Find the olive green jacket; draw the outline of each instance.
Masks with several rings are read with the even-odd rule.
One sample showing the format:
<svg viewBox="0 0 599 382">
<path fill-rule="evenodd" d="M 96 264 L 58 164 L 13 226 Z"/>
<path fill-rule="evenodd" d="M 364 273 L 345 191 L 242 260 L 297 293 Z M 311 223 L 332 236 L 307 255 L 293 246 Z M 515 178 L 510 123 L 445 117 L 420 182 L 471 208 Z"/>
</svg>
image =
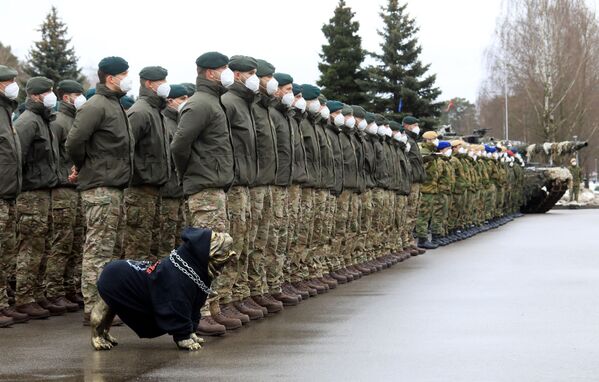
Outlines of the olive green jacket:
<svg viewBox="0 0 599 382">
<path fill-rule="evenodd" d="M 327 136 L 331 144 L 333 155 L 333 162 L 335 179 L 333 188 L 331 189 L 331 193 L 336 196 L 338 196 L 342 193 L 343 189 L 343 180 L 344 176 L 343 171 L 343 154 L 341 146 L 340 135 L 340 130 L 335 126 L 328 122 L 325 127 Z"/>
<path fill-rule="evenodd" d="M 183 189 L 179 181 L 176 170 L 174 159 L 169 147 L 169 153 L 171 154 L 170 169 L 170 176 L 168 181 L 161 187 L 160 191 L 163 198 L 183 198 Z M 169 146 L 173 139 L 177 128 L 179 114 L 177 110 L 167 107 L 161 112 L 164 116 L 164 123 L 167 135 Z"/>
<path fill-rule="evenodd" d="M 271 116 L 271 110 L 270 106 L 273 102 L 272 98 L 264 94 L 260 94 L 257 101 L 252 105 L 255 118 L 256 128 L 256 144 L 258 163 L 257 177 L 255 182 L 255 186 L 274 185 L 276 180 L 276 176 L 278 169 L 278 156 L 277 145 L 276 128 Z"/>
<path fill-rule="evenodd" d="M 306 157 L 307 180 L 304 184 L 305 187 L 320 187 L 320 146 L 315 124 L 315 118 L 308 113 L 307 117 L 300 122 L 300 127 L 303 137 L 304 146 Z"/>
<path fill-rule="evenodd" d="M 292 182 L 294 159 L 294 146 L 295 134 L 292 124 L 293 113 L 288 107 L 279 102 L 275 102 L 270 108 L 270 115 L 275 127 L 276 133 L 276 143 L 278 164 L 276 174 L 275 185 L 280 186 L 290 186 Z"/>
<path fill-rule="evenodd" d="M 17 102 L 9 99 L 0 93 L 0 179 L 3 179 L 0 183 L 0 199 L 15 199 L 21 191 L 22 183 L 22 155 L 19 138 L 12 122 L 12 114 L 17 106 Z"/>
<path fill-rule="evenodd" d="M 62 187 L 76 187 L 77 184 L 69 182 L 68 178 L 74 165 L 66 150 L 65 145 L 68 134 L 73 124 L 76 114 L 76 110 L 74 106 L 67 103 L 61 102 L 55 120 L 50 123 L 50 127 L 57 141 L 59 152 L 59 156 L 58 185 Z"/>
</svg>

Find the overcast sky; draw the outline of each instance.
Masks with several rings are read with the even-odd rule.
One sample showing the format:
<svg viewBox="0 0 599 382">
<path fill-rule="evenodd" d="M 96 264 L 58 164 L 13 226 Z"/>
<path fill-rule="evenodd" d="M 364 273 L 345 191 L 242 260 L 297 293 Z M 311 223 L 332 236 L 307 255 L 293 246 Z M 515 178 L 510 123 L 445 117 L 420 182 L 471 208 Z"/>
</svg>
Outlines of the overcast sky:
<svg viewBox="0 0 599 382">
<path fill-rule="evenodd" d="M 290 73 L 298 83 L 315 83 L 319 76 L 318 65 L 321 46 L 325 41 L 320 27 L 332 17 L 337 0 L 275 0 L 243 1 L 238 0 L 218 1 L 132 1 L 2 0 L 2 21 L 0 25 L 0 42 L 10 45 L 17 56 L 23 59 L 32 45 L 41 36 L 37 29 L 53 4 L 58 8 L 59 15 L 68 26 L 82 68 L 95 68 L 101 58 L 111 55 L 122 55 L 130 64 L 132 73 L 136 75 L 143 66 L 160 65 L 168 69 L 170 83 L 195 82 L 195 60 L 203 51 L 218 50 L 227 55 L 244 54 L 265 59 L 276 66 L 277 71 Z M 480 82 L 484 75 L 484 51 L 492 41 L 496 21 L 501 9 L 501 0 L 419 0 L 409 2 L 408 9 L 420 28 L 419 36 L 423 51 L 421 58 L 423 62 L 431 64 L 431 72 L 437 74 L 437 85 L 441 88 L 443 100 L 459 96 L 475 101 Z M 380 39 L 376 31 L 381 25 L 380 8 L 387 0 L 346 0 L 359 22 L 364 49 L 375 51 L 379 48 Z"/>
</svg>

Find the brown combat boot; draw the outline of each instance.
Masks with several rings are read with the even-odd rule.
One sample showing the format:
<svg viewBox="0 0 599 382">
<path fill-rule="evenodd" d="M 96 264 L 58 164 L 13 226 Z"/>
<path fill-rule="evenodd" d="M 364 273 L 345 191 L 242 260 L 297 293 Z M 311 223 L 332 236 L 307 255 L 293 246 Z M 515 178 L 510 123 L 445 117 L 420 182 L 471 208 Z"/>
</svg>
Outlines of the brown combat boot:
<svg viewBox="0 0 599 382">
<path fill-rule="evenodd" d="M 318 280 L 313 279 L 305 282 L 306 285 L 316 290 L 318 294 L 322 294 L 328 292 L 328 286 L 319 282 Z"/>
<path fill-rule="evenodd" d="M 331 274 L 326 274 L 319 280 L 322 282 L 328 285 L 329 289 L 334 289 L 338 286 L 338 282 L 329 275 Z"/>
<path fill-rule="evenodd" d="M 30 303 L 21 305 L 15 307 L 15 310 L 19 313 L 27 314 L 30 319 L 44 319 L 49 317 L 50 313 L 48 310 L 44 309 L 36 303 Z"/>
<path fill-rule="evenodd" d="M 218 323 L 210 316 L 203 316 L 200 320 L 196 329 L 196 333 L 204 336 L 220 336 L 226 334 L 226 329 L 224 325 Z"/>
<path fill-rule="evenodd" d="M 353 265 L 346 268 L 348 272 L 352 274 L 354 276 L 354 280 L 362 277 L 362 273 L 355 268 Z"/>
<path fill-rule="evenodd" d="M 269 299 L 267 294 L 263 295 L 251 296 L 255 303 L 263 307 L 267 308 L 269 314 L 270 313 L 276 313 L 280 312 L 283 308 L 283 304 L 282 303 L 271 298 Z"/>
<path fill-rule="evenodd" d="M 76 312 L 80 309 L 79 305 L 70 301 L 65 297 L 61 296 L 56 298 L 50 299 L 48 300 L 53 304 L 65 308 L 67 312 Z"/>
<path fill-rule="evenodd" d="M 80 309 L 84 307 L 84 301 L 79 295 L 75 294 L 67 294 L 65 297 L 71 302 L 79 305 Z"/>
<path fill-rule="evenodd" d="M 230 304 L 221 305 L 220 309 L 222 314 L 227 317 L 240 320 L 243 324 L 249 323 L 250 322 L 250 318 L 248 315 L 244 314 L 237 310 L 233 303 L 228 303 Z"/>
<path fill-rule="evenodd" d="M 232 302 L 237 310 L 241 313 L 247 315 L 250 319 L 251 320 L 255 320 L 260 319 L 264 317 L 264 314 L 261 308 L 259 309 L 252 307 L 246 303 L 248 299 L 244 299 L 244 300 L 236 302 Z"/>
<path fill-rule="evenodd" d="M 338 284 L 344 284 L 348 282 L 348 281 L 347 277 L 343 275 L 336 271 L 329 273 L 329 275 L 330 277 L 336 281 L 337 281 Z"/>
<path fill-rule="evenodd" d="M 299 304 L 300 299 L 296 296 L 288 294 L 283 290 L 281 293 L 277 293 L 272 295 L 274 299 L 283 303 L 283 306 L 294 306 Z"/>
<path fill-rule="evenodd" d="M 66 307 L 61 306 L 51 303 L 48 299 L 44 298 L 36 302 L 43 308 L 49 311 L 51 316 L 59 316 L 63 314 L 67 311 Z"/>
<path fill-rule="evenodd" d="M 297 297 L 300 302 L 304 299 L 300 291 L 299 291 L 290 284 L 286 283 L 282 285 L 282 289 L 285 293 L 294 297 Z M 308 296 L 305 298 L 309 298 L 309 294 Z"/>
<path fill-rule="evenodd" d="M 317 290 L 313 288 L 308 285 L 303 281 L 295 283 L 294 282 L 293 286 L 302 293 L 302 297 L 304 297 L 304 293 L 308 292 L 308 297 L 313 297 L 317 295 Z"/>
<path fill-rule="evenodd" d="M 218 323 L 225 326 L 226 330 L 234 330 L 239 328 L 243 325 L 242 324 L 241 320 L 235 318 L 231 318 L 226 316 L 221 313 L 223 312 L 219 312 L 211 315 L 212 319 Z"/>
<path fill-rule="evenodd" d="M 361 264 L 357 264 L 355 267 L 358 271 L 365 275 L 367 275 L 371 274 L 370 268 L 368 268 L 366 267 Z"/>
<path fill-rule="evenodd" d="M 17 312 L 14 307 L 9 307 L 2 310 L 0 310 L 0 314 L 5 316 L 10 317 L 13 319 L 14 323 L 23 323 L 29 321 L 29 316 L 26 314 Z"/>
<path fill-rule="evenodd" d="M 0 328 L 7 327 L 11 326 L 14 322 L 13 318 L 8 316 L 6 316 L 1 313 L 0 314 Z"/>
</svg>

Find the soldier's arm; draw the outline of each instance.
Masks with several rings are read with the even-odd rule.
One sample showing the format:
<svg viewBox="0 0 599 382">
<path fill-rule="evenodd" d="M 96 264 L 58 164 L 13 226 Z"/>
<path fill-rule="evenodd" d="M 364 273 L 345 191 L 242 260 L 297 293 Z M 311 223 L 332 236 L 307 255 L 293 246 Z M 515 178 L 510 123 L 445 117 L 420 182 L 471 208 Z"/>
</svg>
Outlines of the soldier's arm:
<svg viewBox="0 0 599 382">
<path fill-rule="evenodd" d="M 198 110 L 191 108 L 183 108 L 178 125 L 171 146 L 172 155 L 178 175 L 181 179 L 186 172 L 193 144 L 207 125 L 210 117 L 205 109 Z"/>
<path fill-rule="evenodd" d="M 77 113 L 72 127 L 67 137 L 65 145 L 66 150 L 77 169 L 80 169 L 84 163 L 86 152 L 86 145 L 89 139 L 103 120 L 104 114 L 103 110 L 95 107 L 92 105 L 84 105 Z"/>
<path fill-rule="evenodd" d="M 148 126 L 147 119 L 143 113 L 130 109 L 127 113 L 132 134 L 134 138 L 135 142 L 139 142 L 140 136 L 147 134 L 148 130 Z"/>
<path fill-rule="evenodd" d="M 31 145 L 36 134 L 36 124 L 31 121 L 27 121 L 24 123 L 19 123 L 19 121 L 24 122 L 18 119 L 14 126 L 19 138 L 23 160 L 25 160 L 27 154 Z"/>
</svg>

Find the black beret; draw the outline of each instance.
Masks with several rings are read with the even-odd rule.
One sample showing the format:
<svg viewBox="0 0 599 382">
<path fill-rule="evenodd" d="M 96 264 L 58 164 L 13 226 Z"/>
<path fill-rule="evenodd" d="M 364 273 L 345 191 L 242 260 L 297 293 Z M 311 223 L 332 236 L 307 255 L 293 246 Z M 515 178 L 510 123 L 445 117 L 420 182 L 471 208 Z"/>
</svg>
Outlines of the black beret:
<svg viewBox="0 0 599 382">
<path fill-rule="evenodd" d="M 188 90 L 185 86 L 178 84 L 172 84 L 174 85 L 170 85 L 170 91 L 168 97 L 169 98 L 177 98 L 188 95 Z"/>
<path fill-rule="evenodd" d="M 279 86 L 284 86 L 293 83 L 293 79 L 291 75 L 283 73 L 274 73 L 273 76 L 277 81 L 279 84 Z"/>
<path fill-rule="evenodd" d="M 73 80 L 63 80 L 58 83 L 58 85 L 57 89 L 66 93 L 83 93 L 83 89 L 82 85 L 78 82 Z"/>
<path fill-rule="evenodd" d="M 168 72 L 165 68 L 158 66 L 149 66 L 142 69 L 139 74 L 141 78 L 146 80 L 155 81 L 163 80 L 168 76 Z"/>
<path fill-rule="evenodd" d="M 415 124 L 419 122 L 418 119 L 412 116 L 407 116 L 403 118 L 402 123 L 404 124 L 411 125 Z"/>
<path fill-rule="evenodd" d="M 275 67 L 273 65 L 266 61 L 261 59 L 256 59 L 257 65 L 257 70 L 256 75 L 259 77 L 271 76 L 273 75 L 275 71 Z"/>
<path fill-rule="evenodd" d="M 384 116 L 380 114 L 376 114 L 374 115 L 376 124 L 380 126 L 383 125 L 385 125 L 387 121 L 386 120 Z"/>
<path fill-rule="evenodd" d="M 302 90 L 302 95 L 305 100 L 312 100 L 317 99 L 317 98 L 320 94 L 320 89 L 316 86 L 308 84 L 303 84 L 302 86 L 301 84 Z"/>
<path fill-rule="evenodd" d="M 210 69 L 216 69 L 224 66 L 228 64 L 229 60 L 228 56 L 218 52 L 212 51 L 213 52 L 208 52 L 201 55 L 196 59 L 196 64 L 198 67 Z"/>
<path fill-rule="evenodd" d="M 395 121 L 391 120 L 389 123 L 389 126 L 392 131 L 401 131 L 401 129 L 402 125 L 399 123 Z"/>
<path fill-rule="evenodd" d="M 187 91 L 187 95 L 191 97 L 196 91 L 196 85 L 192 83 L 181 83 L 180 85 L 184 86 Z"/>
<path fill-rule="evenodd" d="M 330 112 L 333 113 L 342 109 L 344 105 L 342 102 L 334 100 L 330 100 L 326 102 L 326 105 Z"/>
<path fill-rule="evenodd" d="M 365 109 L 360 106 L 356 105 L 352 105 L 353 113 L 354 117 L 364 119 L 366 115 L 366 113 Z"/>
<path fill-rule="evenodd" d="M 90 99 L 92 96 L 96 94 L 96 89 L 94 88 L 89 88 L 86 93 L 85 95 L 86 99 Z"/>
<path fill-rule="evenodd" d="M 6 81 L 13 80 L 18 74 L 18 72 L 14 69 L 10 67 L 4 65 L 0 65 L 0 81 Z"/>
<path fill-rule="evenodd" d="M 41 94 L 49 91 L 53 86 L 53 81 L 45 77 L 32 77 L 27 81 L 26 86 L 26 91 L 28 95 L 32 95 Z"/>
<path fill-rule="evenodd" d="M 368 124 L 375 122 L 375 116 L 374 114 L 370 112 L 366 112 L 365 119 L 366 120 Z"/>
<path fill-rule="evenodd" d="M 114 56 L 106 57 L 101 60 L 98 66 L 101 71 L 110 75 L 116 75 L 124 72 L 128 70 L 129 68 L 127 61 L 120 57 Z"/>
<path fill-rule="evenodd" d="M 344 116 L 353 115 L 353 110 L 351 106 L 347 105 L 344 104 L 343 109 L 342 107 L 341 112 Z"/>
<path fill-rule="evenodd" d="M 231 57 L 228 64 L 230 69 L 234 71 L 244 72 L 248 72 L 257 69 L 257 61 L 253 58 L 249 56 L 236 55 Z"/>
<path fill-rule="evenodd" d="M 298 84 L 294 83 L 293 82 L 292 88 L 293 94 L 296 96 L 301 93 L 302 93 L 302 86 Z"/>
</svg>

